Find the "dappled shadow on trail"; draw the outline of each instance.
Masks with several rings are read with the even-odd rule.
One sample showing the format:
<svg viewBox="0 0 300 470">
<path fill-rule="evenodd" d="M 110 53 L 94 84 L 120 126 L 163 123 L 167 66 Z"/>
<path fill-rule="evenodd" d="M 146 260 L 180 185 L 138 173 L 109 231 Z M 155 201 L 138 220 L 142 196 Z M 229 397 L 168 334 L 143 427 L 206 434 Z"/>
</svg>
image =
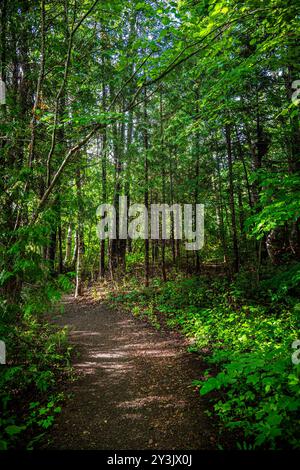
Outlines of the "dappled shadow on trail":
<svg viewBox="0 0 300 470">
<path fill-rule="evenodd" d="M 71 449 L 209 449 L 216 447 L 215 431 L 205 412 L 207 405 L 206 399 L 200 399 L 191 386 L 192 380 L 200 376 L 204 367 L 200 359 L 186 352 L 186 344 L 178 333 L 166 331 L 157 331 L 152 327 L 122 312 L 110 310 L 102 304 L 93 304 L 77 303 L 69 297 L 65 301 L 65 312 L 55 320 L 60 326 L 69 326 L 71 342 L 76 345 L 75 349 L 79 354 L 75 355 L 74 367 L 79 373 L 79 379 L 68 386 L 67 393 L 72 393 L 71 399 L 67 401 L 51 432 L 48 448 Z"/>
</svg>

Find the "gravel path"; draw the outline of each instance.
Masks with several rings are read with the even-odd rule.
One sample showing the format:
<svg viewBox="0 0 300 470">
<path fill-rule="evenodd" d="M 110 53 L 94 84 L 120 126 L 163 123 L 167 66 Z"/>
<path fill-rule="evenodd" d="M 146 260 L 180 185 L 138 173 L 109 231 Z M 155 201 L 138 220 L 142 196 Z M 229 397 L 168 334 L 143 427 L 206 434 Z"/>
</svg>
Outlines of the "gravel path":
<svg viewBox="0 0 300 470">
<path fill-rule="evenodd" d="M 167 449 L 216 449 L 216 433 L 210 420 L 204 412 L 208 407 L 207 399 L 200 398 L 191 386 L 192 380 L 200 376 L 205 366 L 197 356 L 187 353 L 185 341 L 178 333 L 170 331 L 158 331 L 151 326 L 125 313 L 109 309 L 102 303 L 92 303 L 87 300 L 76 302 L 71 297 L 64 299 L 65 311 L 56 321 L 61 326 L 67 325 L 70 330 L 70 338 L 79 354 L 75 356 L 74 365 L 75 369 L 80 375 L 78 380 L 68 385 L 66 392 L 72 394 L 71 399 L 67 401 L 50 434 L 47 449 L 114 449 L 118 450 Z"/>
</svg>

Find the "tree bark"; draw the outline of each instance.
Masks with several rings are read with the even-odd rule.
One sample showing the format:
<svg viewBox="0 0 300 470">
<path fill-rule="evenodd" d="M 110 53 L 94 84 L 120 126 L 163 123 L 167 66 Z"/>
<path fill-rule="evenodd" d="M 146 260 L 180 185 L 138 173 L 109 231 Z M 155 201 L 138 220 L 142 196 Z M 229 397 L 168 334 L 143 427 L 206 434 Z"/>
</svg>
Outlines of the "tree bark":
<svg viewBox="0 0 300 470">
<path fill-rule="evenodd" d="M 145 95 L 144 106 L 144 120 L 143 124 L 144 144 L 144 176 L 145 180 L 144 193 L 144 204 L 146 209 L 148 213 L 149 207 L 149 196 L 148 181 L 149 177 L 148 160 L 148 154 L 149 144 L 147 127 L 148 123 L 147 104 L 146 100 L 147 95 L 145 90 L 144 97 Z M 144 261 L 145 265 L 145 286 L 148 287 L 149 285 L 149 271 L 150 267 L 149 262 L 149 239 L 147 235 L 144 242 L 145 252 L 145 257 Z"/>
<path fill-rule="evenodd" d="M 232 163 L 232 152 L 231 133 L 231 129 L 228 123 L 225 128 L 226 141 L 227 149 L 228 167 L 229 177 L 229 197 L 231 216 L 232 239 L 233 245 L 233 269 L 236 274 L 239 270 L 239 253 L 237 233 L 236 220 L 236 216 L 234 196 L 233 170 Z"/>
<path fill-rule="evenodd" d="M 75 298 L 83 295 L 83 264 L 84 246 L 84 242 L 83 215 L 82 192 L 82 186 L 80 165 L 80 161 L 78 161 L 78 166 L 76 172 L 76 181 L 77 203 L 77 215 L 78 231 L 77 250 L 76 273 L 76 279 Z"/>
</svg>

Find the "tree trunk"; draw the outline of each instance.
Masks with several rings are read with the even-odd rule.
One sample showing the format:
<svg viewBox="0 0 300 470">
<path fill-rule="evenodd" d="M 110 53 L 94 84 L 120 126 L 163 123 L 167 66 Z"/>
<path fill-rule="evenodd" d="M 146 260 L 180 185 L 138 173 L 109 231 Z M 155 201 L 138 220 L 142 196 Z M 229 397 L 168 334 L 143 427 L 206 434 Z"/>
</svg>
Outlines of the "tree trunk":
<svg viewBox="0 0 300 470">
<path fill-rule="evenodd" d="M 107 202 L 107 184 L 106 163 L 106 155 L 107 139 L 107 135 L 106 128 L 102 136 L 102 203 L 106 204 Z M 100 240 L 100 249 L 99 272 L 99 279 L 103 279 L 105 274 L 105 246 L 106 244 L 105 239 L 101 239 L 103 240 Z"/>
<path fill-rule="evenodd" d="M 84 246 L 84 242 L 83 215 L 82 192 L 82 186 L 80 164 L 79 158 L 78 165 L 76 172 L 76 181 L 77 203 L 77 219 L 78 227 L 77 250 L 76 275 L 76 279 L 75 298 L 83 295 L 83 264 Z"/>
<path fill-rule="evenodd" d="M 148 160 L 148 150 L 149 146 L 147 126 L 148 126 L 147 104 L 146 101 L 147 95 L 145 90 L 144 95 L 145 98 L 144 103 L 144 120 L 143 124 L 144 144 L 144 176 L 145 180 L 144 193 L 144 204 L 146 209 L 148 213 L 149 207 L 149 198 L 148 181 L 149 177 Z M 149 239 L 148 234 L 145 238 L 144 244 L 145 248 L 145 257 L 144 261 L 145 265 L 145 286 L 148 287 L 149 285 Z"/>
<path fill-rule="evenodd" d="M 236 217 L 234 195 L 233 170 L 232 165 L 232 153 L 231 134 L 231 130 L 230 125 L 227 124 L 225 128 L 226 141 L 227 147 L 228 168 L 229 176 L 229 197 L 231 216 L 232 239 L 233 245 L 233 268 L 236 274 L 239 270 L 239 254 L 237 233 L 236 222 Z"/>
<path fill-rule="evenodd" d="M 160 144 L 161 150 L 160 148 L 161 153 L 162 169 L 162 202 L 165 203 L 166 201 L 166 182 L 165 159 L 164 139 L 163 118 L 163 111 L 162 94 L 162 90 L 160 90 L 160 140 L 161 140 Z M 161 254 L 162 268 L 162 273 L 163 281 L 166 282 L 167 280 L 166 268 L 165 257 L 165 252 L 166 242 L 163 236 L 164 230 L 162 226 Z"/>
<path fill-rule="evenodd" d="M 71 259 L 72 241 L 72 226 L 73 225 L 69 224 L 67 233 L 66 244 L 66 248 L 64 262 L 64 266 L 69 266 Z"/>
</svg>

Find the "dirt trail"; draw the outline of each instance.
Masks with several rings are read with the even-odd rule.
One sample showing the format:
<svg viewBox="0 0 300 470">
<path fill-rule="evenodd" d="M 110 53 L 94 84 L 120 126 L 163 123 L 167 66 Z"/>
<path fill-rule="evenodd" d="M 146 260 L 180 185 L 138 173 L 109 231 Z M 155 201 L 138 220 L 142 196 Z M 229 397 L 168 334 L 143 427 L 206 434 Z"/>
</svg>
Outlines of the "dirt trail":
<svg viewBox="0 0 300 470">
<path fill-rule="evenodd" d="M 149 449 L 216 449 L 215 431 L 210 420 L 203 411 L 209 407 L 205 398 L 200 399 L 191 386 L 192 380 L 200 376 L 204 366 L 200 358 L 186 352 L 185 340 L 176 332 L 158 331 L 151 326 L 125 313 L 111 310 L 102 304 L 93 304 L 86 301 L 77 303 L 70 297 L 65 299 L 65 311 L 56 322 L 60 325 L 69 327 L 71 340 L 79 354 L 73 366 L 80 374 L 80 379 L 68 386 L 67 392 L 72 394 L 72 398 L 67 401 L 50 434 L 50 439 L 47 449 L 130 449 L 134 450 Z"/>
</svg>

